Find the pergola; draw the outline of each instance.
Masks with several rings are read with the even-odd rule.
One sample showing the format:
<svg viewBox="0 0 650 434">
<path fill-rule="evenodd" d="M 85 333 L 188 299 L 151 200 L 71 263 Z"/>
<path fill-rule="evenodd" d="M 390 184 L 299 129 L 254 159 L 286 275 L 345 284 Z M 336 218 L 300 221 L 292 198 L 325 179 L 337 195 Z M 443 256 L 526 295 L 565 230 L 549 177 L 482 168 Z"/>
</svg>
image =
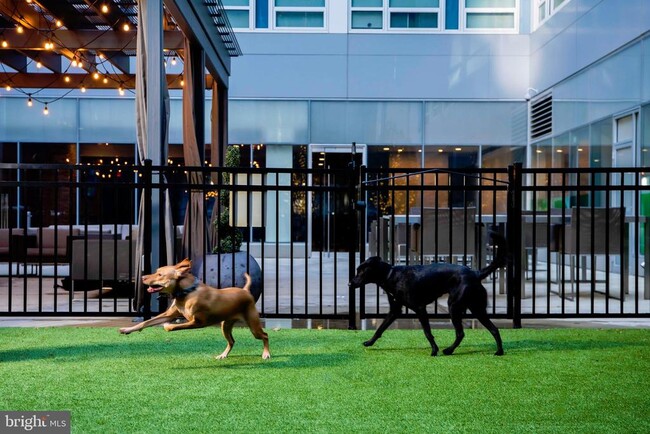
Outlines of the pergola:
<svg viewBox="0 0 650 434">
<path fill-rule="evenodd" d="M 3 87 L 33 89 L 51 88 L 66 89 L 136 89 L 136 118 L 139 160 L 150 159 L 154 166 L 166 164 L 167 158 L 168 88 L 183 88 L 183 149 L 186 166 L 201 166 L 204 160 L 205 100 L 206 86 L 212 90 L 211 136 L 211 164 L 219 167 L 227 140 L 228 84 L 231 58 L 242 54 L 220 0 L 0 0 L 0 83 Z M 150 216 L 143 216 L 144 205 L 140 207 L 140 222 L 151 221 L 151 268 L 169 262 L 172 235 L 165 203 L 158 203 L 155 195 Z M 198 249 L 205 245 L 198 232 L 187 231 L 193 238 L 184 240 L 184 249 L 191 258 L 202 256 Z M 203 218 L 203 197 L 192 194 L 186 215 L 196 219 Z M 183 59 L 183 73 L 165 74 L 164 61 Z M 144 230 L 139 230 L 138 251 L 142 252 Z M 186 217 L 185 227 L 200 227 L 198 221 L 189 221 Z M 142 271 L 137 260 L 137 282 Z M 192 178 L 188 182 L 200 182 Z"/>
<path fill-rule="evenodd" d="M 213 121 L 213 147 L 222 151 L 227 137 L 226 121 L 228 80 L 230 73 L 230 58 L 242 54 L 220 0 L 57 0 L 0 0 L 0 84 L 5 87 L 36 89 L 45 88 L 72 89 L 135 89 L 137 72 L 143 73 L 144 82 L 153 88 L 145 94 L 152 121 L 161 117 L 157 102 L 163 100 L 155 88 L 164 89 L 163 80 L 171 90 L 184 87 L 184 92 L 190 92 L 194 96 L 195 130 L 199 145 L 203 143 L 203 104 L 206 87 L 213 90 L 220 116 Z M 181 74 L 163 74 L 153 65 L 162 65 L 165 58 L 173 62 L 177 58 L 192 63 L 194 74 L 191 89 L 185 86 L 186 77 Z M 137 71 L 134 60 L 138 54 L 138 32 L 146 28 L 141 42 L 147 47 L 147 71 Z M 187 58 L 185 47 L 186 40 L 191 48 L 191 59 Z M 146 22 L 139 22 L 139 10 L 146 18 Z M 155 163 L 158 159 L 155 151 L 149 154 Z M 153 121 L 154 126 L 162 123 Z"/>
</svg>

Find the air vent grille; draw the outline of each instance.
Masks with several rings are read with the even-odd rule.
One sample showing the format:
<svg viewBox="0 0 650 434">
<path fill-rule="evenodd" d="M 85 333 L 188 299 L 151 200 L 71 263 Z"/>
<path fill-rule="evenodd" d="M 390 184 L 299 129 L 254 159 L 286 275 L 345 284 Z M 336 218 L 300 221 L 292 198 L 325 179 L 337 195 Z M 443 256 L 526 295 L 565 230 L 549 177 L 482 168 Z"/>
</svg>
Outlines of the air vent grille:
<svg viewBox="0 0 650 434">
<path fill-rule="evenodd" d="M 530 126 L 531 125 L 530 135 L 532 140 L 542 138 L 552 133 L 552 94 L 548 94 L 536 99 L 536 100 L 531 103 Z"/>
</svg>

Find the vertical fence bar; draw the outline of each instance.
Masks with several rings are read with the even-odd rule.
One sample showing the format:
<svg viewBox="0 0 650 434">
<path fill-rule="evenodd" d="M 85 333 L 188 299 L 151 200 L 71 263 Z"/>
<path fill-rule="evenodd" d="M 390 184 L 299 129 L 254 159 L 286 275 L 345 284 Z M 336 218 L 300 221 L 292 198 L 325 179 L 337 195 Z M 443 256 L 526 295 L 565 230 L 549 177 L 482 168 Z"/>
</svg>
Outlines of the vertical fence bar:
<svg viewBox="0 0 650 434">
<path fill-rule="evenodd" d="M 521 222 L 522 214 L 522 163 L 516 163 L 508 167 L 508 178 L 507 223 L 506 227 L 508 250 L 510 255 L 510 259 L 507 270 L 507 297 L 508 301 L 507 306 L 508 315 L 513 321 L 513 328 L 521 328 L 521 299 L 523 286 L 522 281 L 522 256 L 523 252 L 522 243 L 522 226 Z"/>
<path fill-rule="evenodd" d="M 143 185 L 142 192 L 144 196 L 144 218 L 139 229 L 143 231 L 143 255 L 142 274 L 150 273 L 152 264 L 151 262 L 152 236 L 152 173 L 152 162 L 149 158 L 144 161 L 142 181 Z M 143 304 L 143 316 L 145 320 L 151 318 L 151 295 L 145 290 Z"/>
<path fill-rule="evenodd" d="M 348 283 L 354 278 L 356 266 L 356 249 L 359 244 L 360 247 L 360 240 L 363 234 L 359 225 L 363 219 L 359 219 L 357 213 L 357 188 L 361 187 L 356 184 L 360 182 L 360 169 L 355 162 L 355 146 L 353 142 L 351 160 L 349 164 L 352 174 L 348 176 L 349 181 L 348 186 L 349 204 L 348 209 L 351 220 L 351 231 L 353 232 L 348 239 Z M 348 288 L 348 330 L 356 330 L 356 314 L 355 289 L 350 286 Z"/>
</svg>

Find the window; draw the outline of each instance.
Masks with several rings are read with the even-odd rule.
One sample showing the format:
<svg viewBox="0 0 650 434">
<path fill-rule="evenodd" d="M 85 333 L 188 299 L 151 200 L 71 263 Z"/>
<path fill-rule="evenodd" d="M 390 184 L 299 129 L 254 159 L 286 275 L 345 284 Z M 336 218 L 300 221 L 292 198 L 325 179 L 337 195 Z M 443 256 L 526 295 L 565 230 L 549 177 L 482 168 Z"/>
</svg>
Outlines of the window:
<svg viewBox="0 0 650 434">
<path fill-rule="evenodd" d="M 465 20 L 465 29 L 470 30 L 516 30 L 517 5 L 517 0 L 464 0 Z"/>
<path fill-rule="evenodd" d="M 275 28 L 310 28 L 312 29 L 325 28 L 325 0 L 274 0 L 274 16 Z"/>
<path fill-rule="evenodd" d="M 368 29 L 373 30 L 380 30 L 384 29 L 395 30 L 439 29 L 440 0 L 351 0 L 351 29 L 356 30 Z"/>
<path fill-rule="evenodd" d="M 251 19 L 253 15 L 251 11 L 251 0 L 222 0 L 222 3 L 226 11 L 228 19 L 233 29 L 248 29 L 252 27 Z"/>
<path fill-rule="evenodd" d="M 535 0 L 536 8 L 534 9 L 536 26 L 538 27 L 544 22 L 552 15 L 564 5 L 570 1 L 568 0 Z"/>
</svg>

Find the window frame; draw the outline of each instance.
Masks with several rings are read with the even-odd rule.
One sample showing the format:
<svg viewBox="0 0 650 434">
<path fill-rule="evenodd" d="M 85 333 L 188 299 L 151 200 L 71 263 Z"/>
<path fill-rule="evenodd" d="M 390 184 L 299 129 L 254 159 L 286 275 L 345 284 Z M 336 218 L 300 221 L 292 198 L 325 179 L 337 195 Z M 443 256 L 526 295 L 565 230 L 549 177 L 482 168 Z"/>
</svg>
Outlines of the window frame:
<svg viewBox="0 0 650 434">
<path fill-rule="evenodd" d="M 324 0 L 324 6 L 276 6 L 276 0 L 270 0 L 269 8 L 270 16 L 269 30 L 282 32 L 283 31 L 293 32 L 297 31 L 304 32 L 326 32 L 328 29 L 328 14 L 329 0 Z M 297 27 L 277 26 L 277 12 L 320 12 L 323 16 L 323 27 Z"/>
<path fill-rule="evenodd" d="M 228 11 L 231 10 L 243 10 L 248 11 L 248 20 L 249 24 L 248 27 L 236 27 L 232 26 L 232 21 L 231 26 L 233 29 L 233 31 L 251 31 L 256 29 L 255 26 L 256 0 L 248 0 L 248 6 L 228 6 L 224 5 L 224 10 Z"/>
<path fill-rule="evenodd" d="M 352 33 L 424 33 L 441 32 L 444 28 L 444 10 L 445 0 L 439 0 L 438 7 L 390 7 L 390 0 L 382 0 L 382 6 L 360 7 L 352 7 L 352 0 L 349 0 L 349 27 L 348 31 Z M 433 13 L 437 14 L 437 27 L 391 27 L 391 17 L 392 13 L 417 13 L 422 14 Z M 382 16 L 382 28 L 352 28 L 352 17 L 355 12 L 367 12 L 381 12 Z"/>
<path fill-rule="evenodd" d="M 461 0 L 459 5 L 460 27 L 462 32 L 469 33 L 519 34 L 519 26 L 521 4 L 521 0 L 515 0 L 515 3 L 513 7 L 466 7 L 466 0 Z M 474 13 L 497 14 L 509 13 L 513 15 L 514 25 L 512 28 L 477 28 L 467 27 L 468 15 Z"/>
<path fill-rule="evenodd" d="M 536 0 L 534 6 L 533 14 L 534 20 L 534 30 L 536 30 L 548 21 L 554 14 L 560 10 L 567 4 L 572 0 L 562 0 L 562 2 L 559 6 L 555 7 L 555 0 Z M 541 20 L 539 11 L 541 5 L 545 5 L 544 6 L 545 17 Z"/>
</svg>

